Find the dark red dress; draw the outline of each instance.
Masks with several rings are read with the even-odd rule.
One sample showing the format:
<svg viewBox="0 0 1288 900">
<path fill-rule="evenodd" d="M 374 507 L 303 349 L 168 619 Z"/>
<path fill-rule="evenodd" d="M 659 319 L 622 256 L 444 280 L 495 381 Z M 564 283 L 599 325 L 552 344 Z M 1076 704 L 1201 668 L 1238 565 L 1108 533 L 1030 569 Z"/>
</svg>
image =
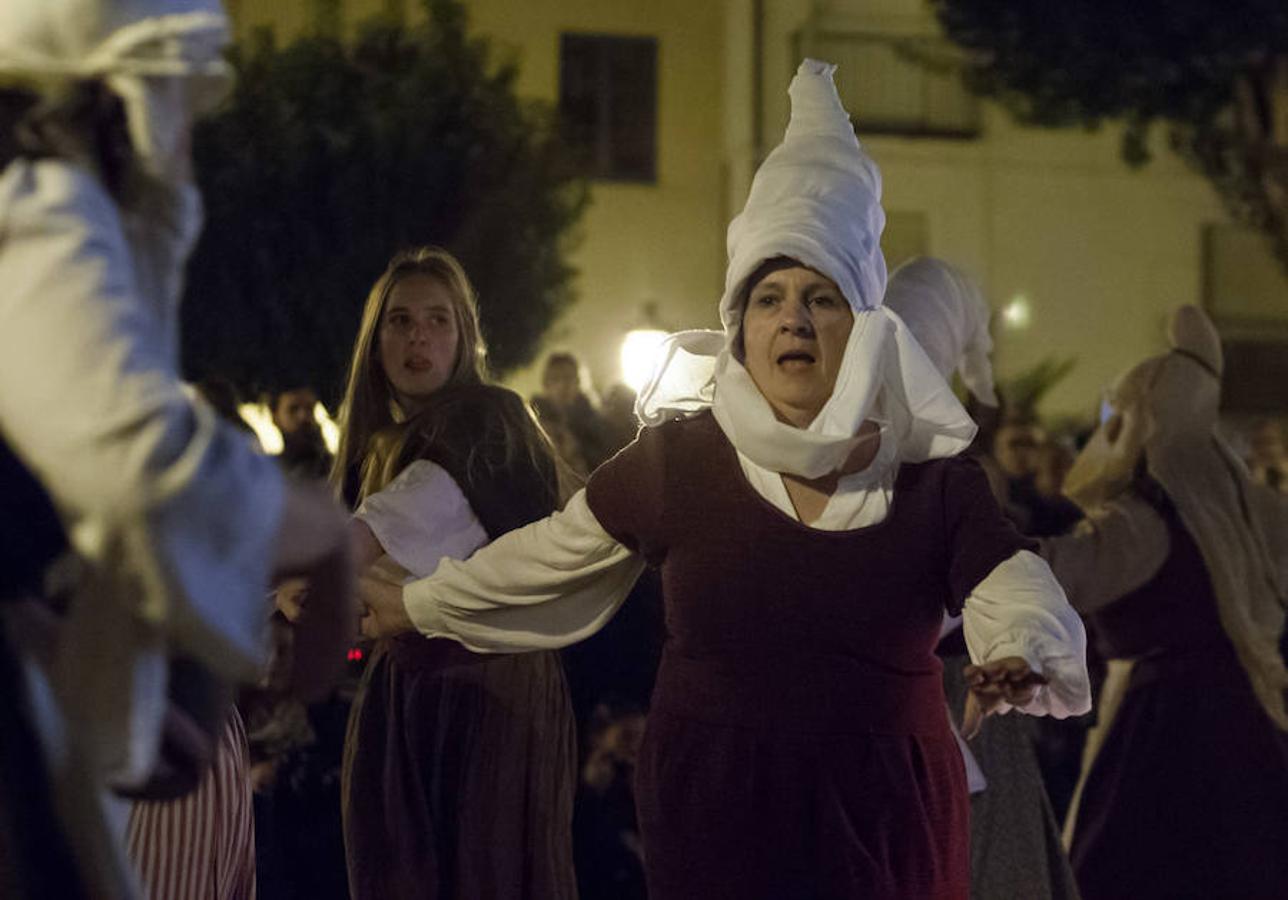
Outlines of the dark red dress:
<svg viewBox="0 0 1288 900">
<path fill-rule="evenodd" d="M 1001 516 L 978 464 L 959 458 L 902 467 L 891 510 L 883 523 L 842 533 L 814 530 L 781 514 L 746 482 L 733 449 L 709 413 L 653 428 L 595 473 L 587 489 L 592 512 L 610 534 L 661 567 L 668 633 L 637 777 L 637 797 L 651 900 L 739 898 L 964 898 L 968 896 L 968 799 L 963 764 L 948 725 L 936 644 L 944 608 L 958 609 L 971 589 L 999 563 L 1028 545 Z"/>
<path fill-rule="evenodd" d="M 1168 514 L 1172 550 L 1159 572 L 1144 586 L 1089 617 L 1102 654 L 1108 659 L 1136 659 L 1127 690 L 1084 785 L 1070 855 L 1083 900 L 1119 898 L 1231 898 L 1263 900 L 1288 896 L 1288 739 L 1262 710 L 1219 620 L 1215 596 L 1198 546 L 1173 513 Z"/>
</svg>

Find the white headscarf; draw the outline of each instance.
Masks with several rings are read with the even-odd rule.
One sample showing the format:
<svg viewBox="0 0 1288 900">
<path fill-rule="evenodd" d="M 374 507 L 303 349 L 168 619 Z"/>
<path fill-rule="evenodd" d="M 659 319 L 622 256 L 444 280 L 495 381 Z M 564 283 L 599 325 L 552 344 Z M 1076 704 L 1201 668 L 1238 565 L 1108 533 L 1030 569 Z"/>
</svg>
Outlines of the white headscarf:
<svg viewBox="0 0 1288 900">
<path fill-rule="evenodd" d="M 160 180 L 173 180 L 182 167 L 181 155 L 187 152 L 180 139 L 192 116 L 208 111 L 221 99 L 231 82 L 231 69 L 220 56 L 231 32 L 220 0 L 4 0 L 0 5 L 0 76 L 102 78 L 124 101 L 131 140 L 142 166 Z"/>
<path fill-rule="evenodd" d="M 1179 306 L 1168 327 L 1171 352 L 1145 360 L 1120 378 L 1108 395 L 1113 428 L 1102 422 L 1076 461 L 1066 480 L 1065 493 L 1085 508 L 1092 508 L 1127 487 L 1142 453 L 1149 471 L 1173 502 L 1183 525 L 1198 545 L 1215 594 L 1221 622 L 1263 708 L 1279 727 L 1288 731 L 1288 710 L 1284 709 L 1288 675 L 1278 649 L 1288 603 L 1288 587 L 1281 583 L 1265 530 L 1253 510 L 1251 481 L 1242 462 L 1217 431 L 1223 360 L 1219 336 L 1209 320 L 1196 306 Z"/>
<path fill-rule="evenodd" d="M 927 257 L 917 257 L 901 265 L 891 276 L 885 295 L 885 305 L 902 318 L 939 372 L 947 380 L 955 369 L 965 386 L 976 399 L 989 406 L 997 406 L 990 355 L 993 345 L 989 330 L 990 309 L 976 285 L 963 273 L 943 260 Z"/>
<path fill-rule="evenodd" d="M 816 478 L 840 468 L 861 438 L 855 436 L 865 419 L 884 419 L 904 461 L 914 462 L 957 454 L 969 444 L 976 428 L 899 317 L 881 306 L 886 284 L 886 267 L 879 243 L 884 221 L 879 170 L 860 146 L 832 81 L 835 66 L 805 59 L 789 87 L 793 110 L 783 143 L 772 152 L 756 174 L 744 211 L 728 226 L 728 271 L 720 311 L 724 332 L 696 331 L 673 334 L 664 345 L 659 366 L 637 399 L 637 414 L 645 424 L 656 424 L 672 416 L 710 408 L 729 441 L 754 464 L 772 471 Z M 794 259 L 834 281 L 854 312 L 854 323 L 831 398 L 806 430 L 780 422 L 744 367 L 731 354 L 741 323 L 740 299 L 746 280 L 764 261 L 779 257 Z"/>
</svg>

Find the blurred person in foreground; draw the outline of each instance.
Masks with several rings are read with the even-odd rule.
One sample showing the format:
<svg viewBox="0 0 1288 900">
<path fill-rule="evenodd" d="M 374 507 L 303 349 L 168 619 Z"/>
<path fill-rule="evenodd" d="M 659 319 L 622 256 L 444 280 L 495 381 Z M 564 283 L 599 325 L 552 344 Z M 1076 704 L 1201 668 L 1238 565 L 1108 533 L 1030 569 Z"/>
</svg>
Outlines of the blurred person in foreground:
<svg viewBox="0 0 1288 900">
<path fill-rule="evenodd" d="M 1109 666 L 1066 831 L 1078 887 L 1087 900 L 1124 897 L 1279 897 L 1288 883 L 1288 720 L 1285 698 L 1288 676 L 1277 646 L 1285 619 L 1284 546 L 1288 501 L 1251 481 L 1243 464 L 1216 431 L 1223 362 L 1219 336 L 1197 307 L 1182 306 L 1170 318 L 1168 352 L 1142 361 L 1119 379 L 1106 394 L 1101 422 L 1067 475 L 1066 492 L 1088 515 L 1069 535 L 1044 539 L 1042 550 L 1075 606 L 1087 619 Z"/>
<path fill-rule="evenodd" d="M 171 796 L 196 784 L 212 758 L 231 683 L 255 680 L 266 654 L 267 585 L 276 573 L 313 573 L 327 586 L 298 631 L 292 682 L 304 693 L 318 693 L 339 670 L 353 624 L 343 519 L 323 492 L 284 485 L 273 463 L 205 403 L 189 399 L 178 378 L 177 308 L 183 264 L 200 227 L 200 201 L 190 176 L 191 119 L 224 93 L 229 71 L 219 55 L 228 34 L 228 21 L 214 0 L 7 0 L 0 8 L 0 351 L 0 628 L 0 859 L 0 895 L 27 897 L 130 897 L 138 885 L 121 852 L 126 807 L 108 789 L 140 797 Z M 201 701 L 180 690 L 200 686 Z"/>
<path fill-rule="evenodd" d="M 1033 743 L 1032 720 L 1016 715 L 995 717 L 981 728 L 965 671 L 970 662 L 959 616 L 947 620 L 938 653 L 943 657 L 945 689 L 952 714 L 962 723 L 971 745 L 965 751 L 968 773 L 976 763 L 982 776 L 978 791 L 972 784 L 970 827 L 970 893 L 973 898 L 1077 898 L 1077 892 L 1069 864 L 1060 843 L 1060 830 L 1048 800 Z M 955 371 L 976 403 L 995 410 L 998 405 L 990 357 L 989 308 L 979 290 L 963 272 L 938 259 L 919 257 L 905 263 L 891 275 L 884 304 L 902 318 L 939 373 L 949 380 Z"/>
</svg>

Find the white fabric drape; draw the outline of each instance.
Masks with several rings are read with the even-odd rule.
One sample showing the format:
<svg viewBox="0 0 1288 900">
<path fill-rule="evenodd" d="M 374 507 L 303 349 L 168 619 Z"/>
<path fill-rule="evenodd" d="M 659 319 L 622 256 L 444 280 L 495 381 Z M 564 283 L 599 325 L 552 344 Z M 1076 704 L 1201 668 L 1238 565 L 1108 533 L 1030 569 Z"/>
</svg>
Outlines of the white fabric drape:
<svg viewBox="0 0 1288 900">
<path fill-rule="evenodd" d="M 901 317 L 942 376 L 947 380 L 956 371 L 971 394 L 987 406 L 998 406 L 989 354 L 993 347 L 989 329 L 990 310 L 978 288 L 964 273 L 941 259 L 918 257 L 904 263 L 891 275 L 885 296 L 885 305 Z"/>
<path fill-rule="evenodd" d="M 658 366 L 637 400 L 637 414 L 646 425 L 710 407 L 727 438 L 748 460 L 768 471 L 818 478 L 839 468 L 862 438 L 855 437 L 861 424 L 882 408 L 902 460 L 914 462 L 953 455 L 968 446 L 976 428 L 899 317 L 881 305 L 886 286 L 886 269 L 879 242 L 884 223 L 879 170 L 860 146 L 833 84 L 834 66 L 806 59 L 791 83 L 792 116 L 782 144 L 769 155 L 755 176 L 745 209 L 729 226 L 726 285 L 719 309 L 724 332 L 689 331 L 673 335 L 664 346 Z M 731 347 L 741 325 L 741 296 L 746 280 L 762 262 L 779 257 L 792 258 L 835 281 L 856 317 L 831 397 L 808 428 L 800 429 L 779 421 L 743 366 L 733 356 Z"/>
</svg>

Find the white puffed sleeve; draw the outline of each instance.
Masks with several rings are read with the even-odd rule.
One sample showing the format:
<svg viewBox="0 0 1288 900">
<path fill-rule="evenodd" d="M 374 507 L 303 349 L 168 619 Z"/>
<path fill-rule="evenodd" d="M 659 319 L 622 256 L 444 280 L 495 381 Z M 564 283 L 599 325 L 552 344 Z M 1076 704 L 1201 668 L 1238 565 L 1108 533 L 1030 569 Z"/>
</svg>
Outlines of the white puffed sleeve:
<svg viewBox="0 0 1288 900">
<path fill-rule="evenodd" d="M 1091 696 L 1086 664 L 1086 636 L 1082 622 L 1069 603 L 1047 564 L 1033 552 L 1021 550 L 995 567 L 968 596 L 963 611 L 963 631 L 972 661 L 978 665 L 1014 655 L 1025 659 L 1031 668 L 1049 680 L 1023 712 L 1037 715 L 1047 714 L 1059 718 L 1083 714 L 1091 709 Z"/>
<path fill-rule="evenodd" d="M 501 536 L 463 562 L 443 559 L 433 576 L 406 584 L 402 592 L 408 616 L 419 631 L 429 637 L 451 637 L 475 652 L 514 652 L 563 647 L 593 635 L 615 614 L 644 568 L 644 560 L 611 537 L 596 520 L 581 489 L 562 511 Z"/>
<path fill-rule="evenodd" d="M 459 486 L 442 467 L 428 460 L 417 460 L 409 465 L 382 490 L 365 498 L 354 515 L 368 526 L 386 554 L 414 576 L 423 577 L 434 573 L 443 558 L 463 559 L 488 542 L 488 536 Z"/>
</svg>

